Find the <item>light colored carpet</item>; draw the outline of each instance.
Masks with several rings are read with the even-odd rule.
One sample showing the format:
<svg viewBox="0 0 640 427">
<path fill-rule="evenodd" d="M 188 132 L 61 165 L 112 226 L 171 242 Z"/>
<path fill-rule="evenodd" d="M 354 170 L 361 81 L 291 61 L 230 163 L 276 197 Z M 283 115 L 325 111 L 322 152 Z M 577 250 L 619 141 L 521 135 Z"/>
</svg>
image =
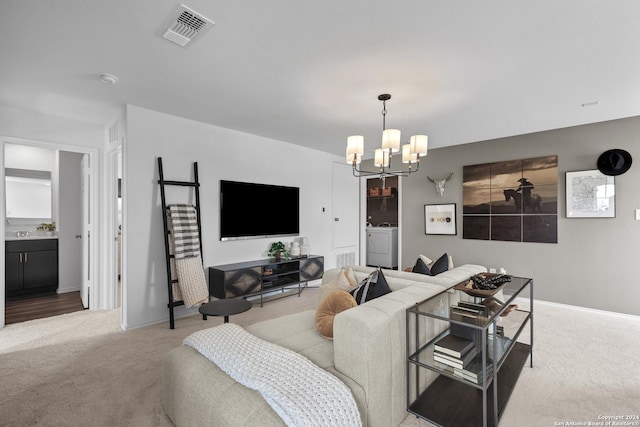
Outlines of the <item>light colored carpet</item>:
<svg viewBox="0 0 640 427">
<path fill-rule="evenodd" d="M 0 426 L 172 426 L 161 407 L 161 372 L 163 356 L 192 332 L 222 323 L 222 319 L 211 317 L 205 323 L 199 315 L 176 320 L 176 330 L 170 330 L 166 323 L 124 332 L 119 330 L 119 312 L 83 312 L 11 325 L 0 331 Z M 505 426 L 552 426 L 567 422 L 580 423 L 595 422 L 606 415 L 640 415 L 640 319 L 597 313 L 540 303 L 535 306 L 534 369 L 525 366 L 500 423 Z M 316 307 L 317 289 L 304 290 L 301 298 L 291 297 L 265 304 L 231 318 L 232 322 L 242 325 L 292 312 Z M 408 414 L 402 427 L 422 427 L 431 425 Z"/>
</svg>

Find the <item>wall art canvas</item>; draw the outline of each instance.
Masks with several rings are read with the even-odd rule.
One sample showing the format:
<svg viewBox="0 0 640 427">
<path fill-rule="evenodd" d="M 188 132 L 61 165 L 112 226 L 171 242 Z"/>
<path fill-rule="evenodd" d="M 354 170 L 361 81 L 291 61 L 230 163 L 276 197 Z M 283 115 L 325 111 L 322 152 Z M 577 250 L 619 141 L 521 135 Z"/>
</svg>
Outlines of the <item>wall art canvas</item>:
<svg viewBox="0 0 640 427">
<path fill-rule="evenodd" d="M 463 166 L 463 238 L 471 239 L 549 243 L 557 243 L 557 212 L 558 176 L 557 155 L 543 157 Z"/>
<path fill-rule="evenodd" d="M 603 175 L 599 170 L 586 170 L 588 171 L 566 172 L 566 214 L 567 218 L 585 218 L 590 217 L 611 218 L 615 217 L 615 181 L 614 176 Z"/>
<path fill-rule="evenodd" d="M 425 215 L 425 234 L 457 235 L 456 222 L 456 204 L 433 204 L 433 205 L 424 205 Z"/>
</svg>

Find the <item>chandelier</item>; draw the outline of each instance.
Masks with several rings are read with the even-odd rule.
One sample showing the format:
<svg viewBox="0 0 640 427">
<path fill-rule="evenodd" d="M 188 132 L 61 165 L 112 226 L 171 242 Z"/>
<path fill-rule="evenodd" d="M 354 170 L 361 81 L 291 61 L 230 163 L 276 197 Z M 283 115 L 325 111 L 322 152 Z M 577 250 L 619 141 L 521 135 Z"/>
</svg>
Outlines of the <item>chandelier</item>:
<svg viewBox="0 0 640 427">
<path fill-rule="evenodd" d="M 352 164 L 353 175 L 357 177 L 371 176 L 378 175 L 383 181 L 384 188 L 384 179 L 389 176 L 405 176 L 418 171 L 420 158 L 427 155 L 428 141 L 428 135 L 417 135 L 411 136 L 408 143 L 402 146 L 402 163 L 409 165 L 406 169 L 396 170 L 391 170 L 391 163 L 392 155 L 400 150 L 401 135 L 401 131 L 397 129 L 386 129 L 386 102 L 391 98 L 391 94 L 380 94 L 377 99 L 383 102 L 382 141 L 381 148 L 375 150 L 374 161 L 374 166 L 380 169 L 373 171 L 369 171 L 359 168 L 364 152 L 364 137 L 361 135 L 352 135 L 347 138 L 346 161 Z"/>
</svg>

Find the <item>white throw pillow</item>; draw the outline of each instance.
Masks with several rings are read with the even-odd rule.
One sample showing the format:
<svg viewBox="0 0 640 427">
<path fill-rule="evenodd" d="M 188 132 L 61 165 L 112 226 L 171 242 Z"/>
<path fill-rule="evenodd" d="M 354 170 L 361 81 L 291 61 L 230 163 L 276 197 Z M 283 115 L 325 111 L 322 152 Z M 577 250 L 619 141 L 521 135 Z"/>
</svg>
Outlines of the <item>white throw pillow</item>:
<svg viewBox="0 0 640 427">
<path fill-rule="evenodd" d="M 420 254 L 419 256 L 425 264 L 426 265 L 430 267 L 433 262 L 434 261 L 424 255 Z"/>
</svg>

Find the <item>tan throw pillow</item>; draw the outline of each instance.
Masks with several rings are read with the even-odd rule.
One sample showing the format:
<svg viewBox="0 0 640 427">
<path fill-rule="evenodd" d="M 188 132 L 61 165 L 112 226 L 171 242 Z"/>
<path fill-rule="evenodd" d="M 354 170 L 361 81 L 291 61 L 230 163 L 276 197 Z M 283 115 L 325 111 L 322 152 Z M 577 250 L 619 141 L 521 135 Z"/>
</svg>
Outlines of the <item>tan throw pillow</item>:
<svg viewBox="0 0 640 427">
<path fill-rule="evenodd" d="M 358 285 L 358 281 L 355 276 L 353 272 L 353 270 L 351 266 L 350 266 L 345 269 L 347 270 L 343 270 L 347 279 L 352 287 L 354 287 Z"/>
<path fill-rule="evenodd" d="M 357 306 L 356 301 L 353 296 L 346 291 L 342 290 L 336 290 L 329 293 L 325 299 L 319 304 L 316 314 L 316 326 L 320 335 L 328 339 L 333 339 L 333 325 L 335 315 L 350 308 Z"/>
<path fill-rule="evenodd" d="M 346 276 L 345 272 L 341 270 L 333 279 L 324 284 L 320 286 L 319 290 L 318 303 L 322 302 L 328 295 L 331 292 L 337 290 L 343 290 L 348 291 L 352 290 L 355 286 L 351 286 L 349 281 Z"/>
</svg>

